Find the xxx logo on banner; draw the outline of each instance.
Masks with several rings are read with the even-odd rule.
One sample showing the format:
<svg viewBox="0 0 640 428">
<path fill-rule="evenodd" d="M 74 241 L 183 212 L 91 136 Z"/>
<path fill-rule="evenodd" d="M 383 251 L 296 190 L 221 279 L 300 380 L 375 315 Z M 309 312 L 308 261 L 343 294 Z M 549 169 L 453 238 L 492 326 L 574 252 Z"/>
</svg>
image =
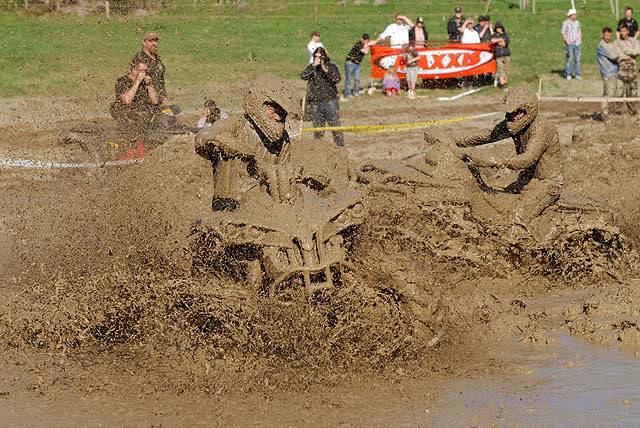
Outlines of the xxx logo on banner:
<svg viewBox="0 0 640 428">
<path fill-rule="evenodd" d="M 430 79 L 451 78 L 466 76 L 495 73 L 496 65 L 492 49 L 492 44 L 482 44 L 464 45 L 458 44 L 437 48 L 420 48 L 416 49 L 419 56 L 418 65 L 418 77 Z M 401 49 L 374 46 L 371 51 L 372 73 L 373 78 L 382 78 L 386 70 L 393 67 L 402 78 L 406 70 Z"/>
</svg>

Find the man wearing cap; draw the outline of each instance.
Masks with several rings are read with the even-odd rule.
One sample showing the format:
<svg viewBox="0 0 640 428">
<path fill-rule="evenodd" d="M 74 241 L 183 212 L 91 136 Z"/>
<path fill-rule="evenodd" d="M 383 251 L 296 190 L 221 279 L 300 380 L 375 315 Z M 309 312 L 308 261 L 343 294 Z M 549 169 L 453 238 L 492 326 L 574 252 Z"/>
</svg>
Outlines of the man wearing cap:
<svg viewBox="0 0 640 428">
<path fill-rule="evenodd" d="M 428 32 L 424 25 L 424 21 L 422 17 L 418 17 L 416 20 L 415 25 L 409 32 L 409 44 L 413 43 L 416 48 L 426 47 L 428 40 Z"/>
<path fill-rule="evenodd" d="M 454 16 L 450 18 L 447 24 L 447 29 L 449 37 L 449 42 L 459 43 L 461 39 L 463 29 L 463 25 L 466 20 L 462 14 L 462 8 L 459 6 L 457 6 L 454 11 Z"/>
<path fill-rule="evenodd" d="M 480 41 L 483 43 L 491 42 L 490 41 L 492 37 L 491 25 L 489 16 L 480 16 L 478 19 L 479 23 L 474 26 L 474 30 L 479 33 Z"/>
<path fill-rule="evenodd" d="M 148 65 L 147 75 L 151 77 L 152 83 L 158 94 L 161 104 L 165 106 L 168 105 L 168 101 L 165 86 L 165 67 L 157 53 L 159 38 L 157 34 L 153 32 L 146 32 L 143 38 L 142 50 L 133 56 L 132 63 L 141 61 Z"/>
<path fill-rule="evenodd" d="M 400 48 L 409 42 L 409 30 L 415 25 L 410 19 L 405 16 L 397 14 L 395 17 L 395 23 L 388 25 L 384 31 L 380 34 L 376 40 L 377 43 L 382 40 L 389 39 L 391 48 Z"/>
<path fill-rule="evenodd" d="M 567 14 L 567 18 L 562 25 L 561 32 L 565 46 L 566 58 L 565 75 L 567 80 L 571 80 L 573 76 L 576 80 L 581 80 L 580 71 L 580 54 L 581 40 L 582 38 L 580 24 L 576 17 L 577 11 L 573 8 L 568 10 Z"/>
<path fill-rule="evenodd" d="M 364 33 L 359 40 L 355 43 L 346 57 L 345 62 L 345 83 L 343 95 L 340 99 L 340 101 L 347 101 L 351 95 L 358 96 L 360 91 L 360 64 L 364 57 L 370 50 L 370 46 L 376 43 L 371 41 L 368 34 Z"/>
<path fill-rule="evenodd" d="M 625 15 L 618 23 L 616 28 L 619 28 L 623 25 L 627 27 L 629 33 L 629 37 L 638 39 L 639 32 L 638 31 L 638 25 L 637 21 L 633 17 L 633 8 L 629 6 L 626 6 L 624 11 Z M 616 33 L 618 39 L 621 36 L 618 30 Z"/>
</svg>

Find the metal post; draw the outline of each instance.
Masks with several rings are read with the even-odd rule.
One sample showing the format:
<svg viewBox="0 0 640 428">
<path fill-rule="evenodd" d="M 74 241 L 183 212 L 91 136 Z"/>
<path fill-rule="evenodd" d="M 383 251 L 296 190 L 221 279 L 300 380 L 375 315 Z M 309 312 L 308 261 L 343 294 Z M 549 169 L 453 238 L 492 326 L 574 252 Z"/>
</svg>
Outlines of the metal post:
<svg viewBox="0 0 640 428">
<path fill-rule="evenodd" d="M 314 22 L 317 26 L 318 20 L 318 2 L 319 1 L 315 0 L 313 2 L 313 8 Z"/>
<path fill-rule="evenodd" d="M 484 14 L 487 15 L 491 4 L 491 0 L 487 0 L 484 11 Z"/>
</svg>

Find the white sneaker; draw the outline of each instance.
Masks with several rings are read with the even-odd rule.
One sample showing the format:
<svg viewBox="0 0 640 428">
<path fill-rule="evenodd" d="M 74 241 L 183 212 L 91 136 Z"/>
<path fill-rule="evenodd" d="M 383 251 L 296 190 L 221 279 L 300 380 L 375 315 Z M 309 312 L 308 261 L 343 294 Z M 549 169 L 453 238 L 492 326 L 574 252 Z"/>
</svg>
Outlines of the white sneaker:
<svg viewBox="0 0 640 428">
<path fill-rule="evenodd" d="M 347 97 L 344 97 L 344 95 L 340 95 L 339 100 L 341 102 L 347 102 L 351 100 Z"/>
<path fill-rule="evenodd" d="M 572 76 L 571 75 L 567 75 L 566 77 L 566 81 L 567 79 L 568 81 L 572 79 Z"/>
<path fill-rule="evenodd" d="M 582 80 L 581 76 L 577 75 L 576 77 L 575 75 L 575 80 Z"/>
</svg>

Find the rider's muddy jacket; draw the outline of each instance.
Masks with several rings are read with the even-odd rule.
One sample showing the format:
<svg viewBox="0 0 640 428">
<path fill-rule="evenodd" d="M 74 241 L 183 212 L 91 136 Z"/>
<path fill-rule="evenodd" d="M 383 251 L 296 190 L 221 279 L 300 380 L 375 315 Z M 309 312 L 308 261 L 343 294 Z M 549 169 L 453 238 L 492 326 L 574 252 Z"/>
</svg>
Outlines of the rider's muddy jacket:
<svg viewBox="0 0 640 428">
<path fill-rule="evenodd" d="M 519 180 L 529 181 L 533 178 L 553 181 L 562 186 L 563 181 L 563 162 L 558 133 L 555 127 L 543 124 L 539 119 L 535 119 L 523 132 L 512 136 L 508 129 L 506 120 L 499 123 L 492 129 L 459 140 L 458 145 L 465 147 L 487 144 L 499 141 L 508 138 L 512 138 L 515 146 L 516 155 L 497 159 L 495 166 L 503 166 L 510 169 L 521 171 Z M 475 154 L 476 158 L 483 157 L 479 154 Z"/>
<path fill-rule="evenodd" d="M 248 192 L 260 190 L 260 186 L 269 167 L 284 164 L 289 159 L 290 153 L 289 135 L 285 132 L 281 140 L 274 142 L 270 142 L 249 119 L 236 117 L 218 121 L 211 127 L 198 133 L 196 137 L 196 152 L 201 156 L 211 161 L 213 169 L 213 199 L 232 200 L 239 203 Z"/>
</svg>

